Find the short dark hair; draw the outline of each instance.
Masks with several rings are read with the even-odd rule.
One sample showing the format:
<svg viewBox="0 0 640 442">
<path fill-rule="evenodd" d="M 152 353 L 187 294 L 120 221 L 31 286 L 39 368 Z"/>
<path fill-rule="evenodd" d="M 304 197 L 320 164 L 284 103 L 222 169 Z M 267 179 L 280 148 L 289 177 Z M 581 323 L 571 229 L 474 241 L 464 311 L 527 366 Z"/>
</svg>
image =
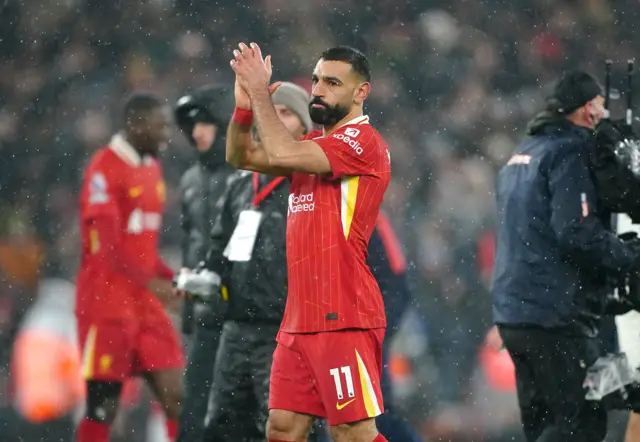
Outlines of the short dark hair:
<svg viewBox="0 0 640 442">
<path fill-rule="evenodd" d="M 347 46 L 338 46 L 326 50 L 322 53 L 321 58 L 326 61 L 341 61 L 350 64 L 354 72 L 362 78 L 365 82 L 370 82 L 371 78 L 370 66 L 367 57 L 360 51 L 354 48 Z"/>
<path fill-rule="evenodd" d="M 125 125 L 130 121 L 132 121 L 144 115 L 147 115 L 157 109 L 162 107 L 165 103 L 160 97 L 153 93 L 149 92 L 137 92 L 130 95 L 126 101 L 123 110 L 123 117 Z"/>
</svg>

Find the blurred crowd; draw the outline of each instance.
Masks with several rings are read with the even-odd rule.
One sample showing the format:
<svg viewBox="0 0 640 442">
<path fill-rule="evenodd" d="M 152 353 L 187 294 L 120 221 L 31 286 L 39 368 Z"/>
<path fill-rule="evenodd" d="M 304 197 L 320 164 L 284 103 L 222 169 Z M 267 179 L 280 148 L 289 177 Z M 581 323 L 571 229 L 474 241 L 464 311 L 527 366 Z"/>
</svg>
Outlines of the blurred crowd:
<svg viewBox="0 0 640 442">
<path fill-rule="evenodd" d="M 545 86 L 563 69 L 580 67 L 601 75 L 604 58 L 622 61 L 634 57 L 640 38 L 634 34 L 638 3 L 631 0 L 404 0 L 248 0 L 243 2 L 192 0 L 99 1 L 91 0 L 6 0 L 0 3 L 0 334 L 0 398 L 4 389 L 13 333 L 43 278 L 58 277 L 73 281 L 78 259 L 77 193 L 84 163 L 119 128 L 118 109 L 127 93 L 140 89 L 154 90 L 172 103 L 187 90 L 206 84 L 231 82 L 230 55 L 238 41 L 257 41 L 273 58 L 275 79 L 292 80 L 309 88 L 312 68 L 323 49 L 340 43 L 358 47 L 370 57 L 374 87 L 366 111 L 392 147 L 393 178 L 385 204 L 402 238 L 411 264 L 416 302 L 396 347 L 409 359 L 409 374 L 398 367 L 399 397 L 407 402 L 408 417 L 425 432 L 467 442 L 482 434 L 507 435 L 519 419 L 513 412 L 513 389 L 491 387 L 481 363 L 483 343 L 491 321 L 488 291 L 493 259 L 493 178 L 522 134 L 527 119 L 543 104 Z M 177 180 L 193 159 L 193 151 L 176 129 L 169 149 L 162 158 L 169 191 L 162 248 L 166 257 L 179 266 L 178 244 L 180 239 Z M 495 413 L 483 409 L 483 401 L 492 401 Z M 614 82 L 622 81 L 622 68 L 614 71 Z"/>
</svg>

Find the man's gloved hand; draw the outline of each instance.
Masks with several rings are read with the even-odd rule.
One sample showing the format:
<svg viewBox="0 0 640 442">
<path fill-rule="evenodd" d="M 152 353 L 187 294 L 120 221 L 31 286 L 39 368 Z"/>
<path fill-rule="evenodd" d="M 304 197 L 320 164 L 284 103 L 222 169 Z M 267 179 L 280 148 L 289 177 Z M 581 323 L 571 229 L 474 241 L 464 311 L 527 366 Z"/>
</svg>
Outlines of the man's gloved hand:
<svg viewBox="0 0 640 442">
<path fill-rule="evenodd" d="M 187 269 L 182 269 L 180 273 L 174 278 L 174 283 L 177 290 L 184 292 L 190 296 L 197 299 L 207 300 L 215 296 L 220 293 L 221 285 L 221 277 L 216 273 L 205 269 L 201 269 L 194 271 Z"/>
<path fill-rule="evenodd" d="M 590 164 L 596 187 L 599 203 L 602 208 L 614 213 L 627 213 L 636 223 L 640 223 L 640 139 L 634 132 L 631 126 L 620 120 L 602 120 L 598 125 L 594 133 L 593 147 L 590 154 Z"/>
<path fill-rule="evenodd" d="M 618 289 L 618 298 L 612 294 L 608 296 L 605 310 L 607 314 L 618 315 L 624 314 L 632 310 L 636 310 L 640 311 L 640 268 L 634 269 L 617 283 Z M 636 250 L 636 254 L 640 257 L 640 240 L 636 232 L 627 232 L 618 236 L 620 240 L 626 244 L 631 246 Z"/>
<path fill-rule="evenodd" d="M 222 285 L 221 277 L 216 273 L 201 266 L 194 270 L 184 269 L 178 274 L 174 280 L 177 289 L 186 293 L 188 298 L 195 301 L 194 310 L 194 317 L 202 326 L 221 324 L 224 320 L 227 314 L 229 304 L 229 300 L 227 288 Z"/>
<path fill-rule="evenodd" d="M 626 140 L 630 140 L 637 139 L 637 137 L 634 133 L 632 127 L 623 120 L 615 120 L 603 119 L 596 127 L 595 132 L 596 146 L 610 149 L 612 150 L 618 147 L 618 144 L 623 142 Z"/>
<path fill-rule="evenodd" d="M 635 309 L 635 307 L 629 300 L 626 296 L 615 297 L 613 294 L 607 295 L 605 303 L 605 314 L 613 316 L 624 315 L 630 311 Z M 620 294 L 624 288 L 619 288 L 618 293 Z"/>
<path fill-rule="evenodd" d="M 618 237 L 622 242 L 627 243 L 638 241 L 638 235 L 636 232 L 630 231 L 631 232 L 626 232 L 622 234 L 618 235 Z"/>
</svg>

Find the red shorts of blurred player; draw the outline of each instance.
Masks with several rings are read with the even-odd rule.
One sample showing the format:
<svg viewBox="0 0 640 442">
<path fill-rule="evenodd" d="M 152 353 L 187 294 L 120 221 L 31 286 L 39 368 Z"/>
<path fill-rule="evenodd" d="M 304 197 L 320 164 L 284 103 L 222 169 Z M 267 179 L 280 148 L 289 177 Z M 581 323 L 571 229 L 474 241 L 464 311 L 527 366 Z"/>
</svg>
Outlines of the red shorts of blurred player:
<svg viewBox="0 0 640 442">
<path fill-rule="evenodd" d="M 282 332 L 278 334 L 278 344 L 274 353 L 270 382 L 269 409 L 279 409 L 311 415 L 327 419 L 331 426 L 358 421 L 380 415 L 384 409 L 380 383 L 382 367 L 382 346 L 385 330 L 381 329 L 355 330 L 294 334 Z"/>
<path fill-rule="evenodd" d="M 151 320 L 143 320 L 139 322 L 115 319 L 85 320 L 81 318 L 78 322 L 79 339 L 82 352 L 83 376 L 88 380 L 119 382 L 143 373 L 176 369 L 181 369 L 185 366 L 183 348 L 174 326 L 166 314 L 162 313 Z"/>
</svg>

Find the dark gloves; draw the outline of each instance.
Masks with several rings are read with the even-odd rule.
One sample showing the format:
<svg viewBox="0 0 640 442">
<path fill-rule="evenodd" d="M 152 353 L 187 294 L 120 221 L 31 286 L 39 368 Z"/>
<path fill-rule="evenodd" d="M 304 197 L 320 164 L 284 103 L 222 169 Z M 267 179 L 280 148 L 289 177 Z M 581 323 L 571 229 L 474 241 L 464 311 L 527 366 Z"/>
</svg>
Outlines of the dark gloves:
<svg viewBox="0 0 640 442">
<path fill-rule="evenodd" d="M 222 284 L 222 280 L 218 274 L 207 269 L 201 264 L 194 270 L 184 270 L 179 273 L 174 280 L 174 284 L 178 290 L 186 292 L 188 300 L 191 300 L 192 314 L 199 323 L 206 328 L 211 328 L 222 323 L 227 314 L 228 308 L 228 294 L 227 287 Z"/>
<path fill-rule="evenodd" d="M 636 309 L 634 305 L 630 300 L 625 297 L 616 297 L 612 294 L 608 295 L 606 300 L 604 314 L 612 316 L 624 315 L 630 311 Z"/>
<path fill-rule="evenodd" d="M 616 284 L 618 288 L 617 296 L 612 293 L 607 295 L 605 306 L 605 314 L 612 315 L 621 315 L 633 310 L 640 311 L 640 269 L 637 265 L 633 270 Z M 637 250 L 638 257 L 640 255 L 640 240 L 635 232 L 628 232 L 619 236 L 620 240 Z"/>
<path fill-rule="evenodd" d="M 596 142 L 599 146 L 613 150 L 617 147 L 619 143 L 629 140 L 637 139 L 637 137 L 634 133 L 631 126 L 627 124 L 624 120 L 614 120 L 604 119 L 598 124 L 595 131 Z"/>
<path fill-rule="evenodd" d="M 631 127 L 621 120 L 603 120 L 598 125 L 594 134 L 594 141 L 590 157 L 590 163 L 595 182 L 600 205 L 614 213 L 627 213 L 636 222 L 640 222 L 640 140 L 634 133 Z"/>
</svg>

